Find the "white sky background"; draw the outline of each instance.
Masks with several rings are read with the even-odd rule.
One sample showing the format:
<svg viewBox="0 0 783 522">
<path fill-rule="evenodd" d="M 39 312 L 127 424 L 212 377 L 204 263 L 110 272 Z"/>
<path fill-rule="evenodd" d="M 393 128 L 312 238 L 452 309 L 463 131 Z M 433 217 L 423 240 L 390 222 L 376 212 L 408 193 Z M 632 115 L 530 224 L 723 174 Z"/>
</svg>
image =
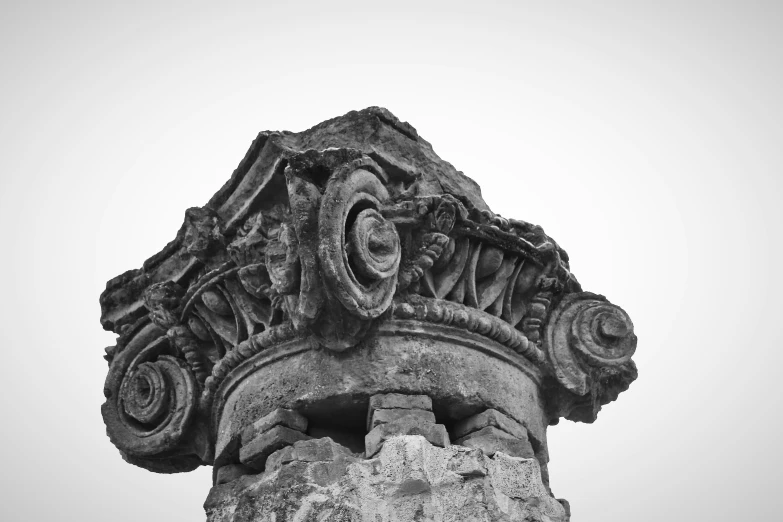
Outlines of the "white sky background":
<svg viewBox="0 0 783 522">
<path fill-rule="evenodd" d="M 783 156 L 783 3 L 769 2 L 372 2 L 171 4 L 128 2 L 5 2 L 0 9 L 0 212 L 5 236 L 1 266 L 5 279 L 2 315 L 0 520 L 7 521 L 202 521 L 202 505 L 211 484 L 209 467 L 180 475 L 157 475 L 125 463 L 107 439 L 100 414 L 106 365 L 102 350 L 116 338 L 100 329 L 98 297 L 108 279 L 140 265 L 175 236 L 187 207 L 203 205 L 231 174 L 259 130 L 302 130 L 350 110 L 380 104 L 416 127 L 442 157 L 476 180 L 494 212 L 540 224 L 570 253 L 573 269 L 585 289 L 601 293 L 630 312 L 637 332 L 639 379 L 590 426 L 563 422 L 549 430 L 551 483 L 556 495 L 571 501 L 574 522 L 779 520 L 782 459 L 781 455 L 781 195 Z"/>
</svg>

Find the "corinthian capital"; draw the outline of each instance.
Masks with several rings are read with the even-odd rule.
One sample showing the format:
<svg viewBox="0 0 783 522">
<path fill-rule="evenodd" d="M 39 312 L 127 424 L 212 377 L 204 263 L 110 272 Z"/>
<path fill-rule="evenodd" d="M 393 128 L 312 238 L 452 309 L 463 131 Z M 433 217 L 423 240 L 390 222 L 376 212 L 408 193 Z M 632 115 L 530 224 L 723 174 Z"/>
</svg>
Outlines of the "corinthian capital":
<svg viewBox="0 0 783 522">
<path fill-rule="evenodd" d="M 546 428 L 562 417 L 592 423 L 602 405 L 616 399 L 636 377 L 633 324 L 625 312 L 599 295 L 583 291 L 571 271 L 567 254 L 541 227 L 493 214 L 482 199 L 478 185 L 438 157 L 411 126 L 378 107 L 332 119 L 301 133 L 261 132 L 231 178 L 205 206 L 186 210 L 184 224 L 172 242 L 140 267 L 111 280 L 101 298 L 103 327 L 119 334 L 116 347 L 110 348 L 103 414 L 111 440 L 129 462 L 157 472 L 187 471 L 199 465 L 215 465 L 216 487 L 250 473 L 273 484 L 282 465 L 309 457 L 306 440 L 332 438 L 316 446 L 347 466 L 363 466 L 364 459 L 392 459 L 382 448 L 403 448 L 396 436 L 421 436 L 436 452 L 453 442 L 458 452 L 477 451 L 476 469 L 493 481 L 505 472 L 506 458 L 529 459 L 539 481 L 533 490 L 548 507 L 549 520 L 565 520 L 568 514 L 548 490 Z M 439 452 L 436 460 L 459 457 Z M 352 499 L 361 506 L 369 497 Z"/>
</svg>

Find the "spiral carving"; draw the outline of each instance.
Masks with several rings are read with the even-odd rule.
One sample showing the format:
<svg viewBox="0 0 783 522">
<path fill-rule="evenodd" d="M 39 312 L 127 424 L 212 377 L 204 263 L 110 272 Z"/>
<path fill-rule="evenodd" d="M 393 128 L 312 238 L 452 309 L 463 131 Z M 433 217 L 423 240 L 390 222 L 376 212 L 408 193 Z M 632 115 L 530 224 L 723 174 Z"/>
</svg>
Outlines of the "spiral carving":
<svg viewBox="0 0 783 522">
<path fill-rule="evenodd" d="M 124 453 L 144 467 L 145 459 L 155 462 L 154 466 L 165 467 L 161 459 L 170 461 L 172 470 L 182 471 L 182 462 L 194 463 L 190 468 L 197 467 L 192 455 L 180 454 L 185 450 L 181 447 L 196 410 L 197 382 L 186 362 L 173 356 L 170 341 L 159 327 L 151 324 L 141 330 L 112 363 L 105 389 L 107 400 L 102 409 L 107 428 L 107 432 L 113 443 Z"/>
<path fill-rule="evenodd" d="M 196 381 L 194 377 L 183 361 L 170 356 L 161 356 L 157 361 L 142 363 L 126 377 L 120 389 L 121 415 L 129 432 L 134 435 L 131 446 L 128 450 L 137 455 L 153 454 L 166 450 L 172 440 L 177 440 L 181 438 L 191 419 L 195 404 Z"/>
<path fill-rule="evenodd" d="M 383 280 L 393 277 L 399 265 L 400 255 L 399 241 L 393 224 L 385 220 L 381 214 L 375 209 L 364 209 L 359 212 L 351 228 L 348 240 L 347 249 L 349 253 L 349 263 L 356 276 L 362 276 L 370 280 Z"/>
<path fill-rule="evenodd" d="M 142 363 L 131 378 L 126 378 L 121 391 L 121 400 L 123 400 L 124 410 L 128 416 L 144 426 L 154 425 L 165 413 L 169 402 L 166 379 L 161 363 Z"/>
<path fill-rule="evenodd" d="M 366 169 L 337 169 L 328 182 L 319 213 L 319 258 L 330 293 L 353 315 L 362 319 L 372 319 L 378 317 L 390 306 L 396 286 L 401 253 L 399 237 L 395 226 L 380 214 L 380 207 L 389 197 L 386 189 L 376 175 Z"/>
<path fill-rule="evenodd" d="M 590 368 L 602 370 L 629 364 L 636 347 L 637 339 L 633 331 L 633 325 L 627 313 L 617 306 L 610 303 L 602 296 L 584 292 L 567 295 L 553 312 L 548 323 L 546 333 L 546 348 L 558 381 L 572 392 L 581 396 L 589 393 L 593 385 Z"/>
</svg>

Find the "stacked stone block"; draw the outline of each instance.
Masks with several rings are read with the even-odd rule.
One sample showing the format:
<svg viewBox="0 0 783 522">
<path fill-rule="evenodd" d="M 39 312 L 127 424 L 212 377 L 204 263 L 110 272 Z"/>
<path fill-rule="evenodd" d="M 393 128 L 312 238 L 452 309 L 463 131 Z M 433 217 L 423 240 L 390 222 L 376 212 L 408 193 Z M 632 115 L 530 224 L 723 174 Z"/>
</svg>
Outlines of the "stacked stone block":
<svg viewBox="0 0 783 522">
<path fill-rule="evenodd" d="M 291 445 L 298 441 L 312 438 L 305 434 L 308 424 L 307 419 L 297 412 L 292 410 L 279 408 L 263 417 L 244 430 L 241 438 L 240 461 L 243 465 L 258 471 L 263 471 L 268 456 L 278 450 Z"/>
<path fill-rule="evenodd" d="M 533 449 L 528 439 L 527 430 L 520 424 L 509 417 L 492 408 L 483 412 L 465 419 L 457 423 L 454 428 L 455 444 L 481 450 L 487 457 L 492 457 L 495 453 L 500 452 L 516 457 L 531 458 L 535 457 Z"/>
<path fill-rule="evenodd" d="M 447 448 L 450 444 L 448 433 L 444 425 L 436 423 L 435 417 L 432 411 L 432 400 L 426 395 L 407 395 L 395 393 L 373 395 L 370 400 L 367 424 L 368 432 L 365 438 L 365 453 L 368 458 L 377 454 L 386 440 L 392 437 L 402 435 L 421 435 L 433 445 Z"/>
</svg>

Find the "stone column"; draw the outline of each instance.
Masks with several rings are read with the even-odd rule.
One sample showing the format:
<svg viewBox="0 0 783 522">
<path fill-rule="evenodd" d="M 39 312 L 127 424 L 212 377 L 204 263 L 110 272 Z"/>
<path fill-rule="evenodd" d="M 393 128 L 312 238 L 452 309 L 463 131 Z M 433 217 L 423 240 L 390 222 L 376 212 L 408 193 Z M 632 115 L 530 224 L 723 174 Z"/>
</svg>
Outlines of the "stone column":
<svg viewBox="0 0 783 522">
<path fill-rule="evenodd" d="M 554 497 L 548 485 L 546 429 L 562 417 L 588 423 L 636 378 L 633 325 L 625 312 L 601 296 L 583 291 L 570 270 L 567 253 L 538 226 L 494 215 L 481 198 L 478 185 L 438 157 L 413 127 L 378 107 L 331 119 L 301 133 L 262 132 L 229 180 L 204 207 L 188 209 L 176 238 L 144 264 L 109 281 L 101 298 L 103 327 L 119 334 L 116 346 L 106 349 L 109 368 L 102 411 L 109 436 L 127 462 L 160 473 L 185 472 L 202 465 L 213 465 L 213 486 L 204 505 L 209 522 L 313 520 L 380 522 L 425 520 L 568 521 L 568 503 Z"/>
</svg>

